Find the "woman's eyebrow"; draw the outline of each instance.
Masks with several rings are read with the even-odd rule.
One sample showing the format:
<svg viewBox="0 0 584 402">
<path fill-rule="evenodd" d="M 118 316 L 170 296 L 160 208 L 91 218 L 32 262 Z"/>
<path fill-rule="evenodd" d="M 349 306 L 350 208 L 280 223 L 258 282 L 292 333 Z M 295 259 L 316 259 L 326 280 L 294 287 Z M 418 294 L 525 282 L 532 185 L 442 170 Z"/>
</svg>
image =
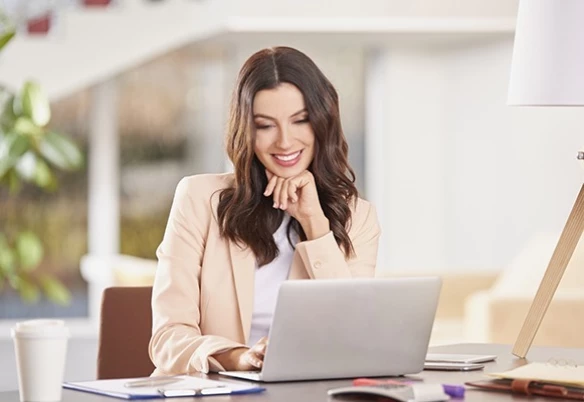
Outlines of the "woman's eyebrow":
<svg viewBox="0 0 584 402">
<path fill-rule="evenodd" d="M 274 121 L 277 120 L 276 118 L 266 115 L 258 113 L 257 113 L 253 115 L 253 118 L 262 118 L 272 120 Z M 291 115 L 290 117 L 294 117 L 303 113 L 307 112 L 306 108 L 303 108 L 303 109 L 296 112 Z"/>
<path fill-rule="evenodd" d="M 276 120 L 276 119 L 270 116 L 265 115 L 261 114 L 254 114 L 253 117 L 256 118 L 262 118 L 272 120 Z"/>
<path fill-rule="evenodd" d="M 306 108 L 302 108 L 304 109 L 297 111 L 299 112 L 296 112 L 289 117 L 294 117 L 303 113 L 307 112 Z"/>
</svg>

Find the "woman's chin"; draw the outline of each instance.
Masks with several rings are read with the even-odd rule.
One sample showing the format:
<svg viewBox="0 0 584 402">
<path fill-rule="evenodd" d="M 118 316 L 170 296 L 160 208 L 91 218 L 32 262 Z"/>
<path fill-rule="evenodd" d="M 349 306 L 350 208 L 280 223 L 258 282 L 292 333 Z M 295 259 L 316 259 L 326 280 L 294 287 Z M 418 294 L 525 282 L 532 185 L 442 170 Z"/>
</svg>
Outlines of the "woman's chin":
<svg viewBox="0 0 584 402">
<path fill-rule="evenodd" d="M 297 165 L 290 167 L 284 167 L 277 165 L 267 169 L 277 176 L 285 179 L 293 177 L 298 175 L 303 172 L 307 168 L 302 168 L 302 166 Z"/>
</svg>

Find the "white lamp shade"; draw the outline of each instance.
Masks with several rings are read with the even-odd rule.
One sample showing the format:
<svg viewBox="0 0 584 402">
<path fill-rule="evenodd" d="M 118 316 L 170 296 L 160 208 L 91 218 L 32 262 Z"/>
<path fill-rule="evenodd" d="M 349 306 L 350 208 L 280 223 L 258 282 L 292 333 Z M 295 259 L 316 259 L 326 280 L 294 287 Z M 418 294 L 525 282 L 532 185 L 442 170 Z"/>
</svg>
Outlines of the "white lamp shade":
<svg viewBox="0 0 584 402">
<path fill-rule="evenodd" d="M 509 105 L 531 105 L 535 106 L 558 105 L 584 105 L 584 0 L 521 0 L 519 6 L 513 52 L 508 100 Z"/>
</svg>

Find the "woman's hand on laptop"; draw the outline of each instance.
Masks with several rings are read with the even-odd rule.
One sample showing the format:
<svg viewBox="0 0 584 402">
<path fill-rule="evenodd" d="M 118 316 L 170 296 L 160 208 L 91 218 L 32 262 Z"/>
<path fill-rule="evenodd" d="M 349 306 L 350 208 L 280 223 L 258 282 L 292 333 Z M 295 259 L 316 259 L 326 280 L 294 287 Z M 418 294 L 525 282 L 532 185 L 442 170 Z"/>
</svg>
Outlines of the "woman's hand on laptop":
<svg viewBox="0 0 584 402">
<path fill-rule="evenodd" d="M 262 337 L 252 348 L 241 348 L 233 349 L 215 356 L 215 357 L 227 371 L 257 371 L 261 370 L 268 341 L 268 337 Z"/>
</svg>

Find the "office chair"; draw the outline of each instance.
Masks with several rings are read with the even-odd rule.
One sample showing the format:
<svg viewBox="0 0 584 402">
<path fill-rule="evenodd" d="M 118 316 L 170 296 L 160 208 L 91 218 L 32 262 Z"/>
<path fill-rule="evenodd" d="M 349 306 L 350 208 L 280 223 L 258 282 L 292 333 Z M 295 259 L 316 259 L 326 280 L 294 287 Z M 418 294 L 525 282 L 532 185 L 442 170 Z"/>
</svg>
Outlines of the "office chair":
<svg viewBox="0 0 584 402">
<path fill-rule="evenodd" d="M 152 318 L 151 303 L 152 287 L 112 287 L 104 290 L 102 299 L 101 316 L 99 335 L 97 374 L 97 379 L 106 379 L 140 377 L 148 376 L 154 371 L 154 366 L 149 357 L 148 346 L 151 334 Z"/>
</svg>

